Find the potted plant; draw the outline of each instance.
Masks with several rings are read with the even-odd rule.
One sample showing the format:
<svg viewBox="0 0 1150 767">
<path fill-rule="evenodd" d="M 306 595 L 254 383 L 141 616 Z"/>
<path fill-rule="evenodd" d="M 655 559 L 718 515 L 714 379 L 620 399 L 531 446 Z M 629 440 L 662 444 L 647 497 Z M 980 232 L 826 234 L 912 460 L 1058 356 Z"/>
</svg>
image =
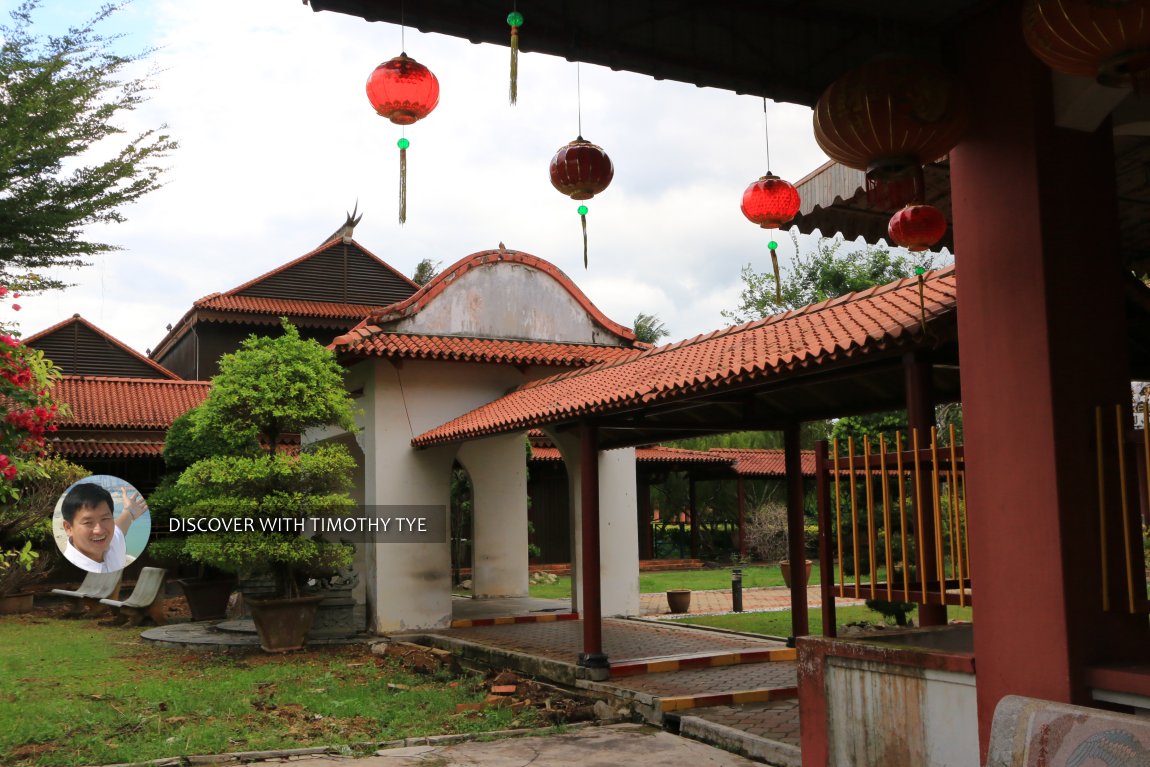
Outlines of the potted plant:
<svg viewBox="0 0 1150 767">
<path fill-rule="evenodd" d="M 792 582 L 792 570 L 790 561 L 786 559 L 778 561 L 783 580 L 785 585 L 789 588 Z M 812 568 L 812 560 L 806 559 L 804 562 L 804 571 L 802 585 L 805 586 L 809 583 L 810 575 Z"/>
<path fill-rule="evenodd" d="M 356 463 L 343 445 L 325 444 L 314 449 L 288 450 L 281 438 L 309 429 L 334 424 L 353 430 L 352 401 L 343 386 L 341 369 L 331 353 L 313 340 L 302 340 L 294 327 L 284 319 L 279 337 L 248 337 L 236 353 L 223 356 L 209 396 L 190 416 L 192 436 L 219 435 L 232 445 L 259 445 L 259 449 L 235 451 L 200 459 L 183 470 L 175 484 L 178 501 L 173 513 L 187 522 L 201 521 L 187 538 L 184 550 L 193 561 L 247 578 L 267 577 L 273 598 L 247 600 L 263 647 L 267 652 L 302 648 L 321 596 L 302 596 L 310 572 L 346 567 L 352 562 L 353 547 L 301 536 L 282 521 L 349 513 L 355 505 L 348 493 Z M 202 521 L 215 518 L 217 530 L 204 532 Z"/>
</svg>

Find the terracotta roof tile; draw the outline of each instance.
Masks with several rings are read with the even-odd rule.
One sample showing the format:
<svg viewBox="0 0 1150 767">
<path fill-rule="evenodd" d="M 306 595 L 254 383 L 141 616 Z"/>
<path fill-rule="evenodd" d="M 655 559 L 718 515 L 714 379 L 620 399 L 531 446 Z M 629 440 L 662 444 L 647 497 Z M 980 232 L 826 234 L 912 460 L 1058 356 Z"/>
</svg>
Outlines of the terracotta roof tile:
<svg viewBox="0 0 1150 767">
<path fill-rule="evenodd" d="M 287 315 L 303 317 L 327 318 L 351 321 L 359 321 L 380 307 L 370 305 L 349 303 L 333 303 L 329 302 L 222 294 L 216 293 L 197 300 L 193 303 L 194 308 L 243 313 Z"/>
<path fill-rule="evenodd" d="M 734 471 L 737 475 L 759 477 L 786 477 L 784 451 L 780 449 L 754 449 L 710 448 L 708 452 L 734 461 Z M 800 454 L 801 467 L 803 476 L 815 476 L 815 453 L 810 450 L 802 450 Z"/>
<path fill-rule="evenodd" d="M 210 382 L 196 381 L 171 381 L 159 379 L 143 379 L 66 376 L 55 385 L 54 395 L 57 400 L 69 404 L 71 415 L 59 422 L 60 428 L 110 428 L 167 429 L 175 419 L 203 401 L 210 389 Z"/>
<path fill-rule="evenodd" d="M 421 446 L 460 441 L 490 434 L 503 433 L 644 404 L 776 377 L 829 362 L 899 346 L 905 339 L 919 334 L 918 279 L 907 279 L 647 351 L 622 360 L 527 383 L 505 396 L 413 438 L 412 445 Z M 956 310 L 956 284 L 953 266 L 927 273 L 924 278 L 924 305 L 927 322 Z"/>
<path fill-rule="evenodd" d="M 455 336 L 434 336 L 383 332 L 377 327 L 370 325 L 356 329 L 335 339 L 330 347 L 341 353 L 363 356 L 394 358 L 408 358 L 533 365 L 559 365 L 581 367 L 638 355 L 642 350 L 622 347 L 556 343 L 507 339 L 491 339 Z"/>
<path fill-rule="evenodd" d="M 160 432 L 155 439 L 118 439 L 112 438 L 90 439 L 62 437 L 50 439 L 48 444 L 53 453 L 69 458 L 124 458 L 163 457 L 164 435 Z"/>
</svg>

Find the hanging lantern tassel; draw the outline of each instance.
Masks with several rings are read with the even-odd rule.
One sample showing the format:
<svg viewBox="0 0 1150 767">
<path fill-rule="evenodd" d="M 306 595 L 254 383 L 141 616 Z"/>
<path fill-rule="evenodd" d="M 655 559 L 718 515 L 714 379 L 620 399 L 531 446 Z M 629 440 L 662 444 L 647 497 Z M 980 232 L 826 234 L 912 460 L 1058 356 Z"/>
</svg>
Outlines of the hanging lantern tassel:
<svg viewBox="0 0 1150 767">
<path fill-rule="evenodd" d="M 915 272 L 918 278 L 918 283 L 920 310 L 920 320 L 922 329 L 924 334 L 926 333 L 925 306 L 924 297 L 924 277 L 925 269 L 922 267 L 916 267 Z"/>
<path fill-rule="evenodd" d="M 773 271 L 776 283 L 776 302 L 781 305 L 782 301 L 780 269 L 777 254 L 778 243 L 772 239 L 768 244 L 771 255 Z"/>
<path fill-rule="evenodd" d="M 400 156 L 399 167 L 400 171 L 399 180 L 399 224 L 404 224 L 406 220 L 407 153 L 407 149 L 411 143 L 404 137 L 397 142 L 400 152 Z"/>
<path fill-rule="evenodd" d="M 584 205 L 580 205 L 576 211 L 580 214 L 583 235 L 584 253 L 584 265 L 586 270 L 588 267 L 588 249 L 587 226 L 586 215 L 588 212 L 588 207 Z"/>
<path fill-rule="evenodd" d="M 514 106 L 517 102 L 518 59 L 519 43 L 519 28 L 524 22 L 524 16 L 517 11 L 512 11 L 507 17 L 507 22 L 511 28 L 510 49 L 510 72 L 509 103 Z"/>
</svg>

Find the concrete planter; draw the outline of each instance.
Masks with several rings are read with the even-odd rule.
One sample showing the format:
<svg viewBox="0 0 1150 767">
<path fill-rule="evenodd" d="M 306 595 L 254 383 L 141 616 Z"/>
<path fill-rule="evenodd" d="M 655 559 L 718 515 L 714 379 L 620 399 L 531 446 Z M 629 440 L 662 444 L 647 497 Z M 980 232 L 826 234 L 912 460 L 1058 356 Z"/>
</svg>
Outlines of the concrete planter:
<svg viewBox="0 0 1150 767">
<path fill-rule="evenodd" d="M 323 597 L 317 596 L 261 600 L 257 599 L 249 600 L 249 605 L 262 648 L 267 652 L 284 652 L 301 649 L 305 644 L 315 616 L 316 610 Z"/>
<path fill-rule="evenodd" d="M 0 614 L 18 614 L 31 612 L 33 608 L 33 593 L 29 592 L 23 592 L 4 596 L 0 596 Z"/>
<path fill-rule="evenodd" d="M 692 590 L 685 589 L 683 590 L 670 590 L 666 592 L 667 602 L 671 613 L 680 614 L 689 612 Z"/>
</svg>

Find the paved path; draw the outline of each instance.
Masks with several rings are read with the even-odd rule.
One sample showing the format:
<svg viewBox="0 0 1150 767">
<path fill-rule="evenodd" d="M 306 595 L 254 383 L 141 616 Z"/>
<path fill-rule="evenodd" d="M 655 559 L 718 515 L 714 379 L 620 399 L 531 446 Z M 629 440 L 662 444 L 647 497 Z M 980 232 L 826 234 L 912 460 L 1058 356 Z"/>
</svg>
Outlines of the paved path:
<svg viewBox="0 0 1150 767">
<path fill-rule="evenodd" d="M 511 738 L 486 742 L 470 742 L 447 745 L 414 746 L 381 750 L 373 756 L 358 759 L 322 757 L 309 757 L 267 761 L 265 765 L 285 764 L 300 767 L 522 767 L 529 764 L 538 767 L 574 767 L 628 765 L 636 767 L 758 767 L 755 763 L 743 757 L 648 727 L 636 725 L 615 725 L 582 729 L 574 732 L 540 737 Z"/>
<path fill-rule="evenodd" d="M 756 611 L 789 610 L 791 605 L 789 588 L 783 586 L 748 588 L 743 590 L 743 611 Z M 689 614 L 702 614 L 725 613 L 732 611 L 731 589 L 723 590 L 701 590 L 692 592 Z M 645 616 L 664 615 L 670 614 L 665 593 L 647 593 L 640 595 L 641 614 Z M 808 591 L 808 607 L 813 610 L 822 606 L 820 586 L 809 586 Z M 838 598 L 835 605 L 842 606 L 863 604 L 862 600 Z"/>
</svg>

